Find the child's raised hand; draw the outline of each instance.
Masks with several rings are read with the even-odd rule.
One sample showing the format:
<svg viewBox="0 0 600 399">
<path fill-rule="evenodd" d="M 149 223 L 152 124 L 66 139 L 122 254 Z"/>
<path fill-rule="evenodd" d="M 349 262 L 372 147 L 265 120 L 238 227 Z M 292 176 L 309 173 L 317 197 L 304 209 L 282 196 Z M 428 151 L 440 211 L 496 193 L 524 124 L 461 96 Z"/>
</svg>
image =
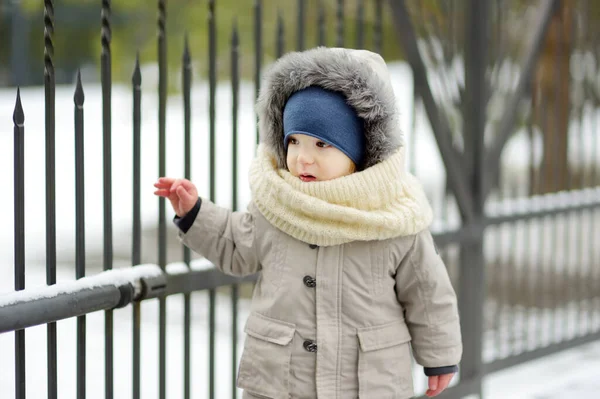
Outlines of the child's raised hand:
<svg viewBox="0 0 600 399">
<path fill-rule="evenodd" d="M 429 389 L 425 392 L 428 397 L 433 397 L 438 395 L 445 390 L 448 386 L 454 375 L 454 373 L 446 374 L 438 376 L 430 376 L 428 379 L 428 385 Z"/>
<path fill-rule="evenodd" d="M 177 216 L 182 217 L 186 215 L 194 206 L 198 199 L 198 193 L 195 185 L 186 179 L 177 179 L 165 177 L 161 177 L 154 185 L 157 189 L 153 194 L 166 198 L 168 198 Z"/>
</svg>

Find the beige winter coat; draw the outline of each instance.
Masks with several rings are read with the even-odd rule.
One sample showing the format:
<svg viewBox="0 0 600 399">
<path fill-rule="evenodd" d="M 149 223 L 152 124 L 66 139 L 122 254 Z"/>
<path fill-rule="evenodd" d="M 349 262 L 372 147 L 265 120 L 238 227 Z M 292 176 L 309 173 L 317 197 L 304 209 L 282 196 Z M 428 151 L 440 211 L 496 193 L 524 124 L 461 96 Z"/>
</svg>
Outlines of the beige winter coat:
<svg viewBox="0 0 600 399">
<path fill-rule="evenodd" d="M 459 363 L 462 351 L 455 296 L 444 265 L 427 230 L 415 235 L 373 242 L 353 242 L 336 246 L 318 247 L 306 244 L 276 229 L 252 205 L 249 213 L 232 213 L 204 199 L 195 223 L 186 234 L 180 233 L 184 243 L 213 262 L 225 273 L 239 276 L 260 272 L 245 330 L 247 337 L 239 368 L 238 385 L 245 390 L 245 397 L 311 399 L 357 398 L 365 399 L 408 398 L 413 395 L 410 347 L 417 362 L 426 367 L 441 367 Z"/>
<path fill-rule="evenodd" d="M 199 213 L 186 233 L 178 233 L 182 242 L 211 261 L 224 273 L 239 276 L 260 272 L 245 330 L 247 335 L 238 373 L 238 386 L 244 390 L 244 398 L 343 399 L 401 399 L 413 396 L 411 354 L 423 367 L 442 367 L 459 364 L 462 352 L 461 336 L 455 295 L 446 270 L 427 228 L 431 220 L 431 210 L 417 180 L 404 171 L 404 160 L 393 95 L 383 60 L 378 55 L 364 51 L 317 49 L 287 55 L 276 64 L 264 82 L 258 104 L 262 143 L 250 174 L 253 197 L 247 212 L 231 212 L 203 198 Z M 282 146 L 281 111 L 287 97 L 296 90 L 315 84 L 343 92 L 366 123 L 367 160 L 358 173 L 329 182 L 301 183 L 284 170 L 285 154 Z"/>
</svg>

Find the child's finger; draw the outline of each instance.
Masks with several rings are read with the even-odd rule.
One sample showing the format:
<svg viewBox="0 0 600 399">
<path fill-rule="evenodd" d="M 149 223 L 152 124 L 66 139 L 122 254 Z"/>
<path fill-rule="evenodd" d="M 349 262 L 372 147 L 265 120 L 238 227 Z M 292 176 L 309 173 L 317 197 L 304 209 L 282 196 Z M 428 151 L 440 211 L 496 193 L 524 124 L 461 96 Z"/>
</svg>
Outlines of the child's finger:
<svg viewBox="0 0 600 399">
<path fill-rule="evenodd" d="M 428 386 L 430 390 L 436 390 L 438 386 L 439 382 L 439 376 L 430 376 L 428 380 Z"/>
<path fill-rule="evenodd" d="M 428 379 L 428 388 L 429 388 L 426 392 L 426 396 L 431 397 L 435 396 L 439 393 L 437 390 L 439 382 L 439 377 L 437 376 L 430 376 Z"/>
<path fill-rule="evenodd" d="M 175 180 L 172 184 L 170 188 L 171 192 L 175 192 L 179 189 L 177 188 L 182 185 L 184 179 L 175 179 Z"/>
<path fill-rule="evenodd" d="M 176 180 L 175 178 L 165 177 L 159 177 L 157 181 L 158 183 L 165 184 L 169 184 L 167 185 L 174 184 L 172 183 Z"/>
<path fill-rule="evenodd" d="M 446 389 L 448 386 L 454 374 L 446 374 L 439 377 L 438 388 L 440 391 Z"/>
<path fill-rule="evenodd" d="M 429 377 L 429 388 L 426 392 L 427 397 L 434 397 L 438 395 L 444 391 L 448 386 L 454 374 L 446 374 L 439 376 Z"/>
<path fill-rule="evenodd" d="M 171 197 L 172 193 L 167 189 L 159 189 L 161 190 L 157 190 L 153 193 L 156 195 L 167 198 Z"/>
<path fill-rule="evenodd" d="M 176 192 L 180 199 L 185 202 L 194 202 L 198 199 L 191 194 L 182 186 L 178 186 L 177 190 Z"/>
<path fill-rule="evenodd" d="M 184 179 L 183 181 L 182 179 L 181 185 L 188 191 L 195 191 L 196 189 L 195 185 L 190 181 L 186 179 Z"/>
</svg>

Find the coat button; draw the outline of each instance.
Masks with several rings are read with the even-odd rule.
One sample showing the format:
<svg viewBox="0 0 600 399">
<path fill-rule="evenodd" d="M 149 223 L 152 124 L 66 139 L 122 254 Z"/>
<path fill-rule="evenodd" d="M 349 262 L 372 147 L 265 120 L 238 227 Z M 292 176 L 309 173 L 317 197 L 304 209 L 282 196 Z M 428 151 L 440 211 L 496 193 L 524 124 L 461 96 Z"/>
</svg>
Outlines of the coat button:
<svg viewBox="0 0 600 399">
<path fill-rule="evenodd" d="M 308 246 L 312 249 L 315 249 L 319 247 L 317 246 L 319 245 L 311 244 Z"/>
<path fill-rule="evenodd" d="M 317 352 L 317 344 L 312 341 L 308 340 L 305 340 L 303 344 L 305 350 L 309 352 L 313 352 L 313 353 Z"/>
<path fill-rule="evenodd" d="M 312 288 L 316 287 L 316 280 L 312 277 L 307 275 L 307 276 L 304 277 L 303 280 L 304 283 L 307 287 Z"/>
</svg>

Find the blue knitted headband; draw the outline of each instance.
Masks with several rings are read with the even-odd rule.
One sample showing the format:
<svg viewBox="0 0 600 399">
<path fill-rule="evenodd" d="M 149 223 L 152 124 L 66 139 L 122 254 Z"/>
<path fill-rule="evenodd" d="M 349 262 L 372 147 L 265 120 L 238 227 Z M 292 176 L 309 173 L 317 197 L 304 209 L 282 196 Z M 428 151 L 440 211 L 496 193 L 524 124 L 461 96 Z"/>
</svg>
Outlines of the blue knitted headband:
<svg viewBox="0 0 600 399">
<path fill-rule="evenodd" d="M 293 134 L 305 134 L 319 139 L 337 148 L 349 157 L 358 168 L 362 164 L 365 154 L 365 139 L 362 119 L 358 117 L 355 110 L 347 103 L 345 97 L 340 93 L 328 90 L 315 86 L 310 86 L 291 95 L 284 108 L 283 114 L 284 146 L 287 151 L 289 136 Z"/>
</svg>

